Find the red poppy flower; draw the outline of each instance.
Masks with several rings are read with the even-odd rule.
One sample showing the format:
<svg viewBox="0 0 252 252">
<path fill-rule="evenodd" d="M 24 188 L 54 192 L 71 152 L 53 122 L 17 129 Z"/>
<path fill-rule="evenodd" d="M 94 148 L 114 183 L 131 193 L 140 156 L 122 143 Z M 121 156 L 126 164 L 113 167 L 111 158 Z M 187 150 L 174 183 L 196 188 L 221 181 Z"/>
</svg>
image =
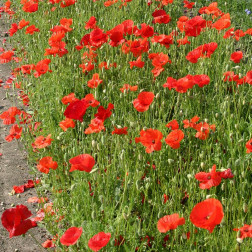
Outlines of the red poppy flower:
<svg viewBox="0 0 252 252">
<path fill-rule="evenodd" d="M 112 131 L 112 136 L 113 134 L 122 135 L 126 135 L 129 133 L 127 131 L 128 127 L 120 128 L 114 127 L 114 131 Z"/>
<path fill-rule="evenodd" d="M 178 79 L 175 83 L 174 81 L 175 86 L 176 87 L 174 87 L 176 91 L 180 93 L 184 93 L 188 91 L 186 90 L 193 88 L 194 84 L 195 85 L 193 76 L 191 75 L 186 75 L 185 77 Z"/>
<path fill-rule="evenodd" d="M 58 166 L 57 162 L 55 161 L 53 161 L 52 157 L 48 156 L 41 158 L 38 165 L 37 164 L 37 168 L 39 171 L 44 173 L 47 174 L 49 173 L 49 169 L 51 169 L 55 170 Z"/>
<path fill-rule="evenodd" d="M 96 27 L 96 18 L 93 16 L 90 17 L 90 18 L 86 23 L 85 27 L 84 27 L 86 30 L 91 29 L 95 29 Z"/>
<path fill-rule="evenodd" d="M 49 65 L 51 61 L 50 59 L 44 59 L 40 61 L 36 64 L 35 68 L 36 72 L 34 74 L 35 77 L 37 78 L 42 75 L 46 73 L 48 70 L 48 72 L 52 72 L 53 71 L 49 70 Z"/>
<path fill-rule="evenodd" d="M 210 79 L 208 75 L 203 74 L 201 75 L 194 75 L 193 78 L 194 84 L 195 84 L 202 88 L 203 87 L 206 85 L 208 85 L 210 83 Z"/>
<path fill-rule="evenodd" d="M 72 228 L 67 229 L 63 235 L 61 236 L 60 240 L 61 244 L 64 244 L 62 245 L 68 246 L 76 244 L 81 235 L 83 230 L 82 231 L 82 227 L 79 228 L 75 227 L 70 227 Z"/>
<path fill-rule="evenodd" d="M 88 245 L 89 248 L 94 251 L 98 251 L 107 245 L 111 237 L 111 234 L 109 233 L 99 232 L 99 233 L 95 235 L 89 240 Z"/>
<path fill-rule="evenodd" d="M 41 197 L 39 198 L 35 196 L 36 197 L 32 197 L 28 198 L 27 202 L 30 203 L 41 203 L 44 202 L 42 203 L 48 202 L 48 198 Z"/>
<path fill-rule="evenodd" d="M 206 20 L 205 20 L 200 16 L 196 16 L 191 19 L 186 21 L 185 24 L 184 29 L 186 37 L 187 36 L 192 36 L 196 37 L 199 36 L 202 30 L 202 29 L 206 27 Z"/>
<path fill-rule="evenodd" d="M 252 70 L 251 70 L 247 72 L 245 78 L 245 82 L 251 85 L 252 85 Z"/>
<path fill-rule="evenodd" d="M 165 233 L 170 230 L 176 229 L 179 225 L 181 225 L 185 224 L 185 220 L 182 216 L 182 218 L 179 217 L 179 214 L 175 213 L 176 214 L 168 215 L 167 215 L 159 219 L 157 223 L 157 227 L 160 233 Z"/>
<path fill-rule="evenodd" d="M 168 49 L 169 48 L 172 43 L 173 45 L 173 37 L 171 35 L 161 34 L 160 35 L 154 36 L 151 38 L 151 42 L 154 43 L 158 43 L 165 46 Z"/>
<path fill-rule="evenodd" d="M 138 96 L 138 98 L 133 101 L 133 105 L 138 112 L 143 112 L 149 109 L 150 104 L 153 102 L 154 97 L 154 93 L 150 92 L 141 92 Z"/>
<path fill-rule="evenodd" d="M 170 90 L 173 88 L 175 88 L 177 84 L 177 80 L 171 77 L 168 77 L 166 83 L 164 84 L 163 85 L 164 88 L 168 88 Z"/>
<path fill-rule="evenodd" d="M 16 23 L 12 23 L 14 24 L 11 24 L 11 28 L 9 30 L 9 34 L 11 38 L 18 30 L 18 25 Z"/>
<path fill-rule="evenodd" d="M 245 224 L 243 227 L 239 228 L 232 229 L 235 231 L 240 231 L 240 235 L 239 238 L 243 239 L 248 237 L 252 238 L 252 225 Z"/>
<path fill-rule="evenodd" d="M 241 30 L 239 29 L 235 31 L 234 34 L 234 39 L 238 41 L 239 41 L 240 37 L 244 37 L 246 34 Z"/>
<path fill-rule="evenodd" d="M 138 36 L 142 36 L 144 38 L 152 37 L 154 33 L 154 29 L 153 27 L 146 24 L 147 23 L 142 23 L 141 25 L 141 29 L 136 29 L 134 33 L 134 35 Z"/>
<path fill-rule="evenodd" d="M 9 135 L 5 137 L 5 139 L 7 142 L 11 142 L 14 138 L 19 139 L 21 137 L 22 131 L 22 127 L 20 127 L 16 124 L 14 124 L 10 129 Z"/>
<path fill-rule="evenodd" d="M 78 99 L 76 98 L 74 93 L 71 93 L 67 95 L 62 98 L 62 100 L 61 100 L 64 105 L 68 105 L 66 104 L 70 103 L 74 101 L 78 101 Z"/>
<path fill-rule="evenodd" d="M 219 172 L 220 177 L 223 179 L 233 178 L 234 176 L 232 173 L 231 169 L 229 168 L 223 171 Z"/>
<path fill-rule="evenodd" d="M 38 9 L 38 4 L 37 2 L 39 1 L 33 0 L 27 0 L 29 1 L 24 1 L 23 8 L 22 8 L 24 12 L 30 12 L 28 13 L 36 12 Z"/>
<path fill-rule="evenodd" d="M 91 120 L 91 123 L 90 123 L 88 128 L 86 129 L 85 129 L 84 133 L 87 134 L 98 133 L 102 131 L 102 130 L 105 131 L 104 123 L 105 122 L 99 119 L 95 118 Z"/>
<path fill-rule="evenodd" d="M 23 193 L 25 189 L 25 186 L 24 185 L 16 186 L 14 184 L 13 189 L 16 194 L 18 194 Z"/>
<path fill-rule="evenodd" d="M 166 125 L 167 128 L 171 128 L 171 130 L 174 130 L 179 129 L 179 125 L 176 119 L 173 120 Z"/>
<path fill-rule="evenodd" d="M 247 153 L 251 153 L 252 151 L 252 137 L 246 144 L 247 151 L 245 152 Z"/>
<path fill-rule="evenodd" d="M 152 15 L 154 18 L 153 23 L 157 23 L 162 24 L 160 23 L 166 24 L 170 22 L 171 20 L 171 16 L 170 18 L 169 14 L 167 14 L 165 10 L 159 9 L 161 10 L 155 10 L 152 14 Z"/>
<path fill-rule="evenodd" d="M 93 88 L 99 87 L 97 86 L 103 82 L 104 81 L 99 79 L 99 75 L 100 74 L 96 73 L 94 74 L 93 75 L 92 79 L 88 81 L 88 87 Z"/>
<path fill-rule="evenodd" d="M 108 36 L 109 35 L 111 41 L 109 43 L 112 47 L 116 47 L 123 43 L 125 40 L 123 36 L 124 34 L 124 25 L 122 24 L 120 24 L 116 26 L 112 29 L 108 31 L 107 32 Z"/>
<path fill-rule="evenodd" d="M 165 141 L 170 147 L 174 149 L 178 149 L 180 147 L 180 143 L 184 137 L 184 135 L 183 131 L 179 129 L 174 129 L 176 130 L 171 131 L 166 138 Z"/>
<path fill-rule="evenodd" d="M 30 21 L 25 21 L 27 20 L 23 19 L 19 22 L 18 27 L 18 29 L 21 29 L 28 25 L 29 25 Z"/>
<path fill-rule="evenodd" d="M 76 99 L 69 104 L 64 113 L 64 116 L 71 119 L 79 120 L 81 122 L 83 121 L 83 117 L 85 114 L 88 107 L 89 106 L 87 101 L 84 99 L 80 100 Z"/>
<path fill-rule="evenodd" d="M 32 25 L 28 27 L 27 26 L 25 34 L 31 34 L 31 35 L 35 33 L 36 32 L 40 32 L 40 30 L 39 29 L 34 26 L 36 25 Z"/>
<path fill-rule="evenodd" d="M 137 91 L 138 87 L 136 84 L 136 86 L 132 86 L 128 84 L 124 84 L 122 88 L 120 88 L 120 90 L 123 94 L 125 89 L 127 92 L 128 90 L 133 91 Z"/>
<path fill-rule="evenodd" d="M 62 121 L 59 123 L 59 125 L 62 129 L 63 131 L 67 131 L 67 129 L 71 127 L 72 128 L 76 127 L 75 126 L 75 121 L 74 123 L 73 119 L 68 118 L 64 118 L 66 119 Z"/>
<path fill-rule="evenodd" d="M 135 138 L 135 142 L 137 143 L 141 142 L 143 146 L 147 147 L 146 148 L 146 152 L 149 153 L 153 152 L 154 150 L 156 151 L 160 151 L 162 145 L 161 140 L 163 137 L 162 133 L 158 130 L 150 129 L 146 129 L 148 130 L 141 130 L 140 135 L 140 137 Z"/>
<path fill-rule="evenodd" d="M 192 9 L 195 3 L 196 2 L 189 2 L 188 0 L 184 0 L 183 3 L 184 3 L 184 7 L 190 9 Z"/>
<path fill-rule="evenodd" d="M 132 52 L 134 57 L 138 57 L 139 56 L 143 53 L 148 51 L 149 49 L 149 43 L 146 37 L 144 39 L 140 39 L 132 41 L 128 41 L 128 42 L 130 46 L 129 50 L 131 51 L 129 52 Z"/>
<path fill-rule="evenodd" d="M 46 147 L 50 145 L 53 140 L 54 139 L 49 138 L 51 137 L 51 135 L 50 133 L 47 137 L 41 136 L 37 137 L 34 142 L 33 144 L 32 142 L 32 147 L 35 149 L 41 149 Z"/>
<path fill-rule="evenodd" d="M 200 181 L 200 183 L 199 187 L 202 189 L 209 189 L 214 186 L 218 186 L 221 182 L 222 177 L 221 177 L 219 172 L 216 172 L 216 165 L 213 165 L 212 169 L 210 173 L 200 172 L 195 175 L 195 178 Z"/>
<path fill-rule="evenodd" d="M 112 114 L 111 110 L 114 109 L 114 105 L 111 103 L 109 103 L 107 108 L 106 110 L 103 106 L 99 106 L 98 111 L 95 115 L 95 119 L 103 121 L 103 122 L 112 115 Z"/>
<path fill-rule="evenodd" d="M 95 99 L 93 94 L 88 94 L 83 98 L 88 102 L 88 106 L 95 107 L 96 107 L 101 103 L 99 101 Z"/>
<path fill-rule="evenodd" d="M 189 42 L 188 40 L 188 36 L 183 37 L 185 38 L 179 39 L 177 41 L 178 47 L 181 45 L 191 44 L 190 40 Z"/>
<path fill-rule="evenodd" d="M 141 61 L 141 56 L 139 56 L 136 61 L 131 61 L 129 62 L 131 70 L 135 65 L 135 67 L 142 68 L 144 67 L 145 63 L 146 62 Z"/>
<path fill-rule="evenodd" d="M 228 71 L 223 74 L 225 76 L 224 81 L 224 82 L 229 81 L 230 82 L 234 81 L 238 81 L 239 79 L 239 75 L 236 74 L 232 71 Z"/>
<path fill-rule="evenodd" d="M 3 52 L 0 56 L 0 64 L 7 63 L 11 61 L 14 54 L 14 52 L 12 51 L 5 51 L 7 52 Z"/>
<path fill-rule="evenodd" d="M 1 217 L 1 221 L 3 226 L 9 233 L 9 237 L 11 238 L 14 236 L 18 236 L 24 234 L 30 229 L 37 226 L 36 222 L 29 219 L 28 219 L 32 214 L 25 205 L 18 205 L 14 208 L 11 208 L 4 211 Z"/>
<path fill-rule="evenodd" d="M 237 51 L 233 53 L 232 52 L 230 59 L 232 61 L 235 63 L 240 63 L 241 58 L 242 60 L 243 55 L 242 51 Z"/>
<path fill-rule="evenodd" d="M 230 14 L 228 13 L 223 15 L 222 14 L 221 18 L 216 21 L 212 26 L 212 28 L 214 28 L 218 30 L 222 30 L 227 28 L 231 25 Z"/>
<path fill-rule="evenodd" d="M 218 200 L 213 198 L 209 198 L 199 203 L 193 208 L 191 213 L 190 216 L 190 221 L 196 226 L 200 228 L 207 229 L 211 234 L 216 225 L 220 224 L 223 217 L 224 217 L 223 208 L 221 202 Z"/>
<path fill-rule="evenodd" d="M 90 34 L 90 36 L 89 41 L 91 45 L 99 48 L 100 47 L 105 43 L 107 42 L 108 35 L 105 33 L 102 32 L 104 31 L 99 28 L 97 28 L 93 30 Z"/>
<path fill-rule="evenodd" d="M 27 65 L 23 65 L 21 66 L 21 70 L 23 74 L 31 74 L 31 70 L 34 70 L 35 69 L 35 65 L 33 64 L 29 64 Z"/>
<path fill-rule="evenodd" d="M 168 55 L 161 52 L 162 53 L 152 53 L 148 55 L 148 57 L 151 61 L 152 59 L 152 65 L 155 67 L 161 67 L 168 63 L 172 64 L 171 63 L 171 60 L 170 60 Z"/>
<path fill-rule="evenodd" d="M 75 170 L 84 171 L 90 173 L 92 169 L 95 164 L 95 160 L 94 159 L 91 155 L 87 154 L 82 154 L 70 159 L 69 161 L 71 165 L 70 171 L 68 172 L 71 172 Z"/>
<path fill-rule="evenodd" d="M 66 0 L 62 1 L 60 6 L 62 7 L 60 8 L 64 8 L 75 4 L 77 0 Z"/>
<path fill-rule="evenodd" d="M 47 240 L 41 244 L 44 248 L 54 248 L 55 246 L 55 245 L 52 240 L 49 239 Z"/>
</svg>

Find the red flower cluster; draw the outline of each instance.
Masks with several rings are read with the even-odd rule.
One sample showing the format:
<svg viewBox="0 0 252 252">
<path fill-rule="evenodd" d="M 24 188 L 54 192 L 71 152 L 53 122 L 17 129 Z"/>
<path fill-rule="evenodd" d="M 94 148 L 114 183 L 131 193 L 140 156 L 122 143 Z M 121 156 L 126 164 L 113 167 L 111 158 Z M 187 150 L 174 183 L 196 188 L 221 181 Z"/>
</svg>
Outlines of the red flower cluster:
<svg viewBox="0 0 252 252">
<path fill-rule="evenodd" d="M 197 85 L 202 88 L 210 83 L 210 79 L 208 75 L 201 74 L 203 75 L 187 75 L 184 77 L 177 80 L 171 77 L 168 77 L 166 83 L 162 86 L 169 89 L 169 90 L 174 89 L 178 92 L 180 93 L 184 93 L 189 89 L 193 88 L 194 85 Z"/>
<path fill-rule="evenodd" d="M 49 38 L 49 42 L 50 48 L 45 49 L 45 56 L 48 55 L 52 55 L 55 57 L 57 54 L 60 58 L 61 57 L 69 52 L 68 51 L 65 47 L 66 45 L 66 43 L 61 40 L 65 37 L 66 33 L 71 31 L 73 29 L 69 27 L 72 25 L 72 19 L 62 18 L 60 21 L 60 25 L 58 26 L 54 26 L 51 30 L 51 32 L 53 32 L 52 36 Z"/>
<path fill-rule="evenodd" d="M 202 140 L 206 140 L 208 137 L 211 129 L 214 133 L 215 129 L 215 125 L 214 124 L 210 125 L 208 123 L 204 122 L 196 123 L 198 122 L 200 118 L 198 116 L 194 116 L 190 121 L 186 119 L 186 120 L 183 121 L 184 125 L 184 128 L 192 128 L 196 130 L 197 132 L 195 136 L 195 137 L 200 139 Z"/>
<path fill-rule="evenodd" d="M 225 170 L 225 171 L 220 172 L 216 172 L 216 165 L 213 165 L 211 172 L 207 173 L 203 172 L 200 172 L 195 175 L 195 178 L 200 181 L 200 183 L 199 187 L 202 189 L 209 189 L 214 186 L 218 186 L 221 182 L 222 179 L 233 178 L 234 176 L 232 173 L 230 168 Z"/>
<path fill-rule="evenodd" d="M 192 51 L 187 54 L 186 59 L 192 63 L 197 63 L 199 58 L 210 58 L 211 56 L 217 48 L 218 46 L 219 45 L 215 42 L 210 42 L 212 43 L 205 44 L 198 47 Z"/>
</svg>

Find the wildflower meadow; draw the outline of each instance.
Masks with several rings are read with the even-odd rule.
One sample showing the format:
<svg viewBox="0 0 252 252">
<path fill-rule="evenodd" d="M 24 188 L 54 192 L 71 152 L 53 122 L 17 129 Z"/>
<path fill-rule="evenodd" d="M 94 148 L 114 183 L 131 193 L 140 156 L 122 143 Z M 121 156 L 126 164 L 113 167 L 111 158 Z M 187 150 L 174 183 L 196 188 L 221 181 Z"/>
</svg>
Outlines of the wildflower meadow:
<svg viewBox="0 0 252 252">
<path fill-rule="evenodd" d="M 251 38 L 252 32 L 251 1 L 231 1 L 135 0 L 8 0 L 0 8 L 0 16 L 5 17 L 9 25 L 7 42 L 0 46 L 0 64 L 11 62 L 12 75 L 6 82 L 0 81 L 1 88 L 14 89 L 18 95 L 13 100 L 13 106 L 0 114 L 1 123 L 11 126 L 5 137 L 6 141 L 20 141 L 28 155 L 29 170 L 34 178 L 23 185 L 13 185 L 14 193 L 18 194 L 34 186 L 38 195 L 28 200 L 29 204 L 37 204 L 38 212 L 33 216 L 27 206 L 21 204 L 5 210 L 0 220 L 6 231 L 6 238 L 36 232 L 36 226 L 44 226 L 52 237 L 40 245 L 51 251 L 221 251 L 252 251 L 251 157 L 252 147 L 252 69 Z"/>
</svg>

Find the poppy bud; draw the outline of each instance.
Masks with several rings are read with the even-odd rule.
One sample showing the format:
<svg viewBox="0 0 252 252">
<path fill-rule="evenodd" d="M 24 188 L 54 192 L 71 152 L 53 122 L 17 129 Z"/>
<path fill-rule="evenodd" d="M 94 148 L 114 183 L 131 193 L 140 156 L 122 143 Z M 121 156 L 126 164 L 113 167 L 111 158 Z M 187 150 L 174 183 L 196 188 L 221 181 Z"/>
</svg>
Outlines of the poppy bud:
<svg viewBox="0 0 252 252">
<path fill-rule="evenodd" d="M 134 127 L 135 126 L 135 122 L 130 122 L 130 127 Z"/>
<path fill-rule="evenodd" d="M 95 140 L 92 140 L 92 147 L 95 148 L 97 147 L 97 144 Z"/>
<path fill-rule="evenodd" d="M 120 159 L 123 160 L 124 158 L 124 151 L 123 149 L 120 155 Z"/>
<path fill-rule="evenodd" d="M 92 211 L 91 216 L 92 219 L 95 219 L 96 217 L 95 211 Z"/>
<path fill-rule="evenodd" d="M 172 159 L 168 159 L 168 163 L 170 164 L 174 163 L 174 160 Z"/>
<path fill-rule="evenodd" d="M 205 166 L 204 162 L 201 162 L 200 167 L 203 169 Z"/>
<path fill-rule="evenodd" d="M 248 207 L 246 203 L 244 203 L 243 206 L 243 210 L 246 214 L 248 210 Z"/>
<path fill-rule="evenodd" d="M 138 156 L 139 161 L 140 160 L 142 160 L 142 155 L 140 153 Z"/>
<path fill-rule="evenodd" d="M 242 242 L 243 244 L 243 239 L 239 238 L 235 239 L 237 240 L 237 242 L 241 244 Z M 238 233 L 239 233 L 239 232 L 238 231 Z"/>
<path fill-rule="evenodd" d="M 224 182 L 221 186 L 221 190 L 224 191 L 225 190 L 225 186 Z"/>
<path fill-rule="evenodd" d="M 216 112 L 215 117 L 218 118 L 219 114 L 217 113 Z"/>
<path fill-rule="evenodd" d="M 182 233 L 182 238 L 186 240 L 187 238 L 187 236 L 185 232 Z"/>
<path fill-rule="evenodd" d="M 187 174 L 187 177 L 189 180 L 193 178 L 194 177 L 190 174 Z"/>
<path fill-rule="evenodd" d="M 237 65 L 238 66 L 236 66 L 232 68 L 238 69 L 241 67 Z"/>
<path fill-rule="evenodd" d="M 156 99 L 157 99 L 161 96 L 160 95 L 158 92 L 156 95 Z"/>
</svg>

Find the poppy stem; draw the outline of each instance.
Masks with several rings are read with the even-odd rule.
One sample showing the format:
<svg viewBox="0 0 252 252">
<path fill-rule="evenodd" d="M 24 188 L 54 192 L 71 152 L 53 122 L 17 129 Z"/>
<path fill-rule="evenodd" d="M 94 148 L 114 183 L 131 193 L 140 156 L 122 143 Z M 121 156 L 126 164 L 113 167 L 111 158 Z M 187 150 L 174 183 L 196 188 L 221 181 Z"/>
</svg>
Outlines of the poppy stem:
<svg viewBox="0 0 252 252">
<path fill-rule="evenodd" d="M 40 250 L 40 251 L 44 252 L 45 251 L 43 247 L 40 243 L 31 232 L 28 231 L 27 233 L 30 235 L 38 246 Z"/>
</svg>

